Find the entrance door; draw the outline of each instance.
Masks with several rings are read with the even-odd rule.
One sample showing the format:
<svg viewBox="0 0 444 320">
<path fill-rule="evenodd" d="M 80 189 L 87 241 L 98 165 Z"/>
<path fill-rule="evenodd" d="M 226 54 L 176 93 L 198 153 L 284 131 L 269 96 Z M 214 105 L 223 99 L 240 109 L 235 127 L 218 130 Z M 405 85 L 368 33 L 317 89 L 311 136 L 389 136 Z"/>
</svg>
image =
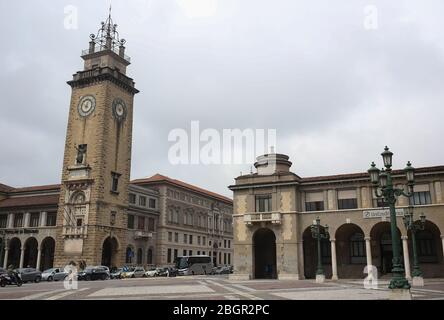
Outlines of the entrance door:
<svg viewBox="0 0 444 320">
<path fill-rule="evenodd" d="M 254 279 L 277 279 L 276 260 L 276 238 L 273 232 L 269 229 L 260 229 L 255 232 L 253 237 L 254 249 Z"/>
<path fill-rule="evenodd" d="M 389 233 L 384 233 L 381 237 L 381 241 L 380 245 L 381 251 L 381 263 L 380 267 L 381 271 L 381 274 L 386 274 L 391 273 L 393 266 L 392 259 L 393 261 L 393 254 L 392 245 L 391 234 Z"/>
</svg>

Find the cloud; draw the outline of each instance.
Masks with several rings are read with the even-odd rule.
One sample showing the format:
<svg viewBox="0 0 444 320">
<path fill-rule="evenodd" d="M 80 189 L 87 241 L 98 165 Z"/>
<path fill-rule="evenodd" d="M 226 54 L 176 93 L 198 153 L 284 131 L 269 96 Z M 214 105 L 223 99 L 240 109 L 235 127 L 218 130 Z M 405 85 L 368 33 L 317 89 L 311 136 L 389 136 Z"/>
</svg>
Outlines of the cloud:
<svg viewBox="0 0 444 320">
<path fill-rule="evenodd" d="M 400 168 L 410 159 L 417 166 L 441 164 L 444 154 L 439 147 L 442 134 L 442 76 L 444 69 L 444 23 L 439 14 L 444 8 L 444 3 L 432 0 L 423 5 L 415 1 L 372 1 L 378 12 L 378 30 L 366 30 L 363 25 L 367 1 L 315 1 L 257 1 L 214 0 L 209 7 L 183 6 L 194 1 L 139 0 L 135 1 L 113 1 L 113 16 L 121 36 L 127 40 L 127 52 L 133 59 L 128 71 L 141 92 L 135 99 L 132 178 L 144 177 L 159 172 L 228 195 L 227 187 L 240 172 L 249 172 L 251 164 L 240 166 L 173 166 L 168 163 L 168 133 L 174 128 L 189 128 L 191 120 L 199 120 L 202 128 L 278 129 L 278 151 L 291 155 L 294 172 L 302 176 L 365 171 L 372 160 L 377 160 L 383 147 L 388 143 L 395 153 L 395 164 Z M 71 75 L 82 68 L 81 50 L 87 48 L 90 33 L 94 33 L 107 14 L 109 1 L 58 1 L 56 5 L 40 0 L 29 2 L 4 2 L 0 4 L 0 29 L 8 31 L 0 54 L 1 136 L 0 181 L 12 185 L 29 185 L 59 182 L 71 88 L 65 84 Z M 78 7 L 78 30 L 64 30 L 64 8 L 67 4 Z"/>
</svg>

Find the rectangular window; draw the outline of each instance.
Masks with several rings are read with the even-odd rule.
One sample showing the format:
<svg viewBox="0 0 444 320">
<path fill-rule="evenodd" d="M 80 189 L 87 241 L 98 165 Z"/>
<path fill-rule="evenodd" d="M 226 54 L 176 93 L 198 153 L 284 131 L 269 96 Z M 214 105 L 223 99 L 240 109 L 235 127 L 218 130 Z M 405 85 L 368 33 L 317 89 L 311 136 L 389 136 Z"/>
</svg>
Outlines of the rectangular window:
<svg viewBox="0 0 444 320">
<path fill-rule="evenodd" d="M 205 246 L 206 246 L 206 239 L 205 235 L 202 239 L 202 245 Z"/>
<path fill-rule="evenodd" d="M 272 211 L 272 199 L 271 195 L 257 195 L 256 198 L 256 212 L 268 212 Z"/>
<path fill-rule="evenodd" d="M 186 256 L 187 255 L 187 251 L 185 250 L 183 250 L 183 256 Z"/>
<path fill-rule="evenodd" d="M 172 232 L 168 232 L 168 241 L 171 242 L 172 242 Z"/>
<path fill-rule="evenodd" d="M 222 264 L 222 254 L 223 253 L 219 252 L 219 264 Z"/>
<path fill-rule="evenodd" d="M 149 208 L 154 208 L 152 209 L 156 208 L 156 200 L 151 198 L 149 200 Z"/>
<path fill-rule="evenodd" d="M 228 253 L 228 264 L 231 265 L 231 255 L 232 254 Z"/>
<path fill-rule="evenodd" d="M 197 244 L 200 245 L 201 243 L 201 238 L 199 235 L 197 238 Z"/>
<path fill-rule="evenodd" d="M 53 212 L 54 213 L 47 213 L 46 222 L 46 226 L 56 226 L 57 213 Z"/>
<path fill-rule="evenodd" d="M 323 211 L 324 209 L 324 202 L 322 201 L 318 201 L 316 202 L 306 202 L 305 205 L 305 210 L 308 211 Z"/>
<path fill-rule="evenodd" d="M 148 218 L 148 231 L 152 231 L 151 232 L 155 231 L 155 219 L 153 218 Z"/>
<path fill-rule="evenodd" d="M 118 193 L 118 185 L 119 179 L 121 175 L 121 174 L 115 172 L 111 172 L 112 178 L 112 182 L 111 191 L 115 193 Z"/>
<path fill-rule="evenodd" d="M 227 242 L 228 241 L 224 240 L 224 248 L 227 248 Z"/>
<path fill-rule="evenodd" d="M 184 234 L 184 241 L 182 241 L 186 244 L 188 239 L 188 235 L 186 234 Z"/>
<path fill-rule="evenodd" d="M 413 196 L 409 198 L 410 205 L 425 205 L 430 204 L 432 203 L 431 199 L 431 195 L 430 191 L 421 191 L 419 192 L 414 192 Z"/>
<path fill-rule="evenodd" d="M 383 208 L 388 207 L 388 203 L 383 200 L 384 199 L 373 199 L 373 207 L 378 208 Z"/>
<path fill-rule="evenodd" d="M 128 229 L 134 229 L 134 215 L 128 215 L 128 220 L 127 225 Z"/>
<path fill-rule="evenodd" d="M 189 235 L 189 244 L 193 244 L 193 236 L 191 235 Z"/>
<path fill-rule="evenodd" d="M 14 216 L 14 228 L 18 228 L 23 227 L 23 213 L 16 213 Z"/>
<path fill-rule="evenodd" d="M 197 255 L 200 255 L 200 251 L 197 251 Z"/>
<path fill-rule="evenodd" d="M 169 247 L 167 254 L 167 263 L 171 263 L 171 255 L 172 251 Z"/>
<path fill-rule="evenodd" d="M 358 207 L 357 204 L 357 200 L 356 198 L 353 198 L 349 199 L 338 199 L 338 209 L 340 210 L 351 209 L 355 209 Z"/>
<path fill-rule="evenodd" d="M 231 248 L 231 240 L 228 240 L 228 248 Z"/>
<path fill-rule="evenodd" d="M 31 213 L 30 217 L 30 221 L 29 226 L 32 228 L 39 227 L 40 221 L 40 213 Z"/>
<path fill-rule="evenodd" d="M 175 233 L 174 237 L 176 238 L 174 240 L 177 244 L 179 241 L 179 233 Z"/>
<path fill-rule="evenodd" d="M 0 215 L 0 229 L 4 229 L 7 228 L 7 224 L 8 216 L 7 214 L 2 214 L 4 215 Z"/>
<path fill-rule="evenodd" d="M 132 193 L 130 193 L 129 196 L 129 203 L 131 204 L 135 204 L 136 202 L 136 195 Z"/>
<path fill-rule="evenodd" d="M 146 205 L 146 197 L 144 196 L 139 196 L 139 206 L 141 206 L 145 207 Z"/>
<path fill-rule="evenodd" d="M 145 217 L 141 216 L 139 216 L 138 219 L 138 230 L 145 230 Z"/>
<path fill-rule="evenodd" d="M 356 189 L 351 189 L 347 190 L 338 190 L 337 194 L 338 202 L 338 209 L 341 210 L 350 209 L 354 209 L 358 207 L 357 200 L 357 194 Z"/>
<path fill-rule="evenodd" d="M 224 253 L 224 263 L 226 266 L 227 262 L 227 255 L 228 254 Z"/>
<path fill-rule="evenodd" d="M 193 251 L 191 250 L 189 250 L 189 256 L 192 256 L 193 255 Z"/>
<path fill-rule="evenodd" d="M 178 249 L 174 249 L 174 259 L 175 261 L 178 256 Z"/>
</svg>

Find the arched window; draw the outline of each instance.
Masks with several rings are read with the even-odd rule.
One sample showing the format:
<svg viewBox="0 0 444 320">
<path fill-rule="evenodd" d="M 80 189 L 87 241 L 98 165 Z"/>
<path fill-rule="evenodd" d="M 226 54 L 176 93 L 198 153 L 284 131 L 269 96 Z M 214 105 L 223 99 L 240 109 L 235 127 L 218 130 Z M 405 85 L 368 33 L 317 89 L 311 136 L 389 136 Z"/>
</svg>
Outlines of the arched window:
<svg viewBox="0 0 444 320">
<path fill-rule="evenodd" d="M 134 252 L 132 251 L 131 247 L 127 247 L 126 252 L 126 262 L 127 264 L 131 264 L 132 262 L 132 260 L 134 256 Z"/>
<path fill-rule="evenodd" d="M 416 236 L 418 255 L 420 262 L 436 262 L 437 260 L 436 247 L 433 235 L 430 231 L 426 230 L 423 231 L 419 231 L 416 235 Z"/>
<path fill-rule="evenodd" d="M 349 261 L 353 264 L 361 264 L 366 263 L 366 257 L 365 242 L 364 235 L 361 233 L 354 233 L 350 238 L 350 257 L 351 261 Z"/>
<path fill-rule="evenodd" d="M 152 265 L 153 263 L 153 251 L 150 247 L 150 249 L 148 249 L 147 256 L 147 264 Z"/>
<path fill-rule="evenodd" d="M 139 248 L 137 252 L 137 264 L 141 265 L 143 262 L 143 252 L 142 248 Z"/>
</svg>

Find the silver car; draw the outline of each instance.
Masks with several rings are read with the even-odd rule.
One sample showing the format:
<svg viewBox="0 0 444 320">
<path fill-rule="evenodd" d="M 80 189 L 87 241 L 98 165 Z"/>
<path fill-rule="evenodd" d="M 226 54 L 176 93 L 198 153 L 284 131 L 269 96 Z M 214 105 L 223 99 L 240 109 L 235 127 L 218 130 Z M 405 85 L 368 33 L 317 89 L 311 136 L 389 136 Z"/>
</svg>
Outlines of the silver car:
<svg viewBox="0 0 444 320">
<path fill-rule="evenodd" d="M 52 269 L 45 270 L 42 274 L 42 280 L 51 282 L 52 281 L 59 281 L 63 280 L 67 277 L 68 273 L 65 272 L 63 268 L 50 268 Z"/>
</svg>

